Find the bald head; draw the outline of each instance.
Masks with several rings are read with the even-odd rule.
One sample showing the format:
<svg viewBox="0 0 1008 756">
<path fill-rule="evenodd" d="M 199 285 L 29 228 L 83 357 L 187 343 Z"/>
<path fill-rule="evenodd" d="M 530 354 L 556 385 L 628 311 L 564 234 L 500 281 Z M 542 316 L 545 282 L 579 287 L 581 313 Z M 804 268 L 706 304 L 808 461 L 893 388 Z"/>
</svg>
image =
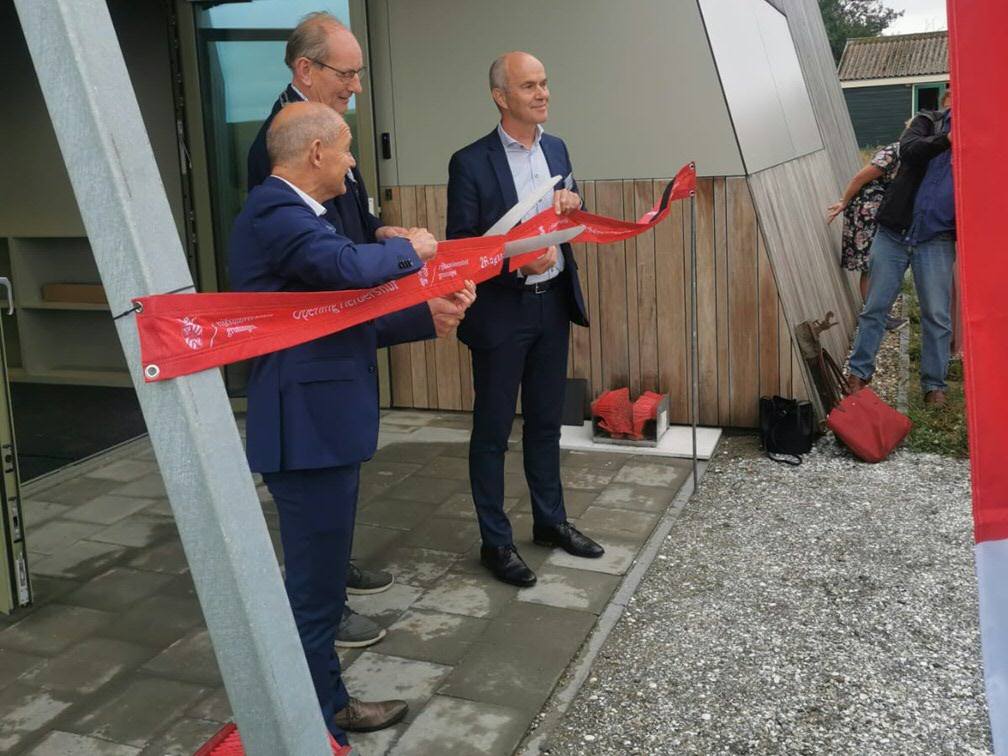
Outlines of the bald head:
<svg viewBox="0 0 1008 756">
<path fill-rule="evenodd" d="M 525 52 L 519 51 L 512 51 L 498 56 L 491 65 L 489 75 L 490 90 L 498 89 L 506 91 L 511 80 L 510 72 L 513 67 L 531 63 L 542 67 L 541 62 L 533 56 Z"/>
<path fill-rule="evenodd" d="M 287 104 L 276 116 L 268 129 L 266 139 L 267 151 L 272 168 L 282 167 L 292 168 L 304 161 L 316 141 L 327 147 L 335 144 L 340 137 L 342 130 L 347 128 L 341 116 L 332 109 L 320 103 L 301 102 Z"/>
<path fill-rule="evenodd" d="M 539 60 L 526 52 L 512 51 L 499 56 L 491 66 L 489 74 L 491 95 L 501 114 L 501 124 L 509 135 L 524 142 L 548 117 L 549 92 L 545 68 Z"/>
</svg>

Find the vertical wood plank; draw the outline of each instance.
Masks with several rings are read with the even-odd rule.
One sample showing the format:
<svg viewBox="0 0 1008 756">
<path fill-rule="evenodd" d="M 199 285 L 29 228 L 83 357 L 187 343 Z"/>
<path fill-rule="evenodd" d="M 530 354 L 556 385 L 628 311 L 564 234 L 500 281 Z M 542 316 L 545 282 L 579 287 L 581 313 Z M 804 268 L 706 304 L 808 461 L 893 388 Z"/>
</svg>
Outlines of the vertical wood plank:
<svg viewBox="0 0 1008 756">
<path fill-rule="evenodd" d="M 655 235 L 653 230 L 637 236 L 637 301 L 639 336 L 639 352 L 641 383 L 641 391 L 657 391 L 659 386 L 656 271 Z M 654 203 L 653 180 L 634 181 L 634 221 L 650 210 Z"/>
<path fill-rule="evenodd" d="M 759 372 L 759 283 L 757 249 L 758 228 L 755 210 L 752 204 L 747 183 L 744 178 L 728 178 L 726 182 L 729 275 L 728 296 L 728 340 L 730 365 L 729 386 L 729 425 L 749 428 L 758 424 Z"/>
<path fill-rule="evenodd" d="M 780 390 L 780 395 L 786 397 L 793 397 L 792 375 L 791 336 L 784 310 L 782 301 L 778 300 L 778 343 Z"/>
<path fill-rule="evenodd" d="M 585 285 L 585 299 L 590 325 L 589 331 L 590 365 L 589 383 L 587 395 L 591 399 L 597 398 L 604 390 L 602 372 L 602 354 L 601 343 L 605 314 L 600 310 L 598 244 L 584 244 L 586 267 L 586 272 L 582 277 L 582 281 Z M 585 209 L 591 213 L 596 213 L 596 185 L 594 181 L 580 183 Z"/>
<path fill-rule="evenodd" d="M 436 347 L 435 340 L 428 340 L 415 344 L 423 350 L 426 373 L 424 380 L 426 388 L 427 402 L 426 407 L 433 409 L 439 408 L 438 390 L 439 384 L 436 360 Z M 426 191 L 426 186 L 415 186 L 416 226 L 430 229 L 435 218 L 429 218 Z"/>
<path fill-rule="evenodd" d="M 729 234 L 729 223 L 726 207 L 726 179 L 722 177 L 714 178 L 714 218 L 717 333 L 717 424 L 722 425 L 728 424 L 730 419 L 730 383 L 732 366 L 729 355 L 729 290 L 728 285 L 730 261 L 728 255 L 727 239 Z"/>
<path fill-rule="evenodd" d="M 684 255 L 688 253 L 683 236 L 683 213 L 688 214 L 688 202 L 674 202 L 670 207 L 669 217 L 654 228 L 654 252 L 656 299 L 656 342 L 659 376 L 658 392 L 669 394 L 670 423 L 689 423 L 689 401 L 688 350 L 689 338 L 687 312 L 688 283 Z M 665 188 L 666 180 L 654 181 L 655 196 Z"/>
<path fill-rule="evenodd" d="M 757 232 L 757 241 L 759 304 L 759 336 L 760 396 L 772 396 L 780 394 L 779 355 L 778 335 L 779 331 L 778 317 L 779 307 L 778 294 L 762 234 Z"/>
<path fill-rule="evenodd" d="M 627 320 L 626 318 L 630 398 L 635 399 L 641 391 L 640 375 L 640 332 L 638 302 L 637 247 L 638 238 L 632 238 L 625 241 L 626 299 Z M 631 220 L 635 211 L 634 181 L 623 181 L 622 186 L 623 212 L 615 217 Z"/>
<path fill-rule="evenodd" d="M 409 345 L 396 345 L 389 349 L 391 379 L 392 407 L 413 407 L 414 403 L 412 382 L 411 353 Z M 382 221 L 388 225 L 402 225 L 402 217 L 400 197 L 401 187 L 390 187 L 392 199 L 385 200 L 382 204 Z"/>
<path fill-rule="evenodd" d="M 439 409 L 458 410 L 462 409 L 459 355 L 457 339 L 454 333 L 443 338 L 439 338 L 427 343 L 433 346 L 434 359 L 428 363 L 433 362 L 435 370 L 433 382 L 436 388 L 436 402 L 435 407 Z M 443 237 L 446 224 L 446 185 L 434 185 L 424 186 L 424 193 L 428 227 L 437 238 Z"/>
<path fill-rule="evenodd" d="M 404 346 L 409 350 L 410 358 L 410 375 L 413 399 L 412 406 L 416 408 L 430 408 L 427 387 L 427 367 L 426 352 L 423 342 L 415 342 Z M 401 186 L 399 200 L 401 219 L 401 225 L 407 228 L 419 225 L 418 220 L 417 191 L 415 186 Z"/>
<path fill-rule="evenodd" d="M 718 336 L 717 277 L 714 224 L 715 190 L 713 179 L 697 179 L 696 216 L 696 227 L 698 300 L 697 304 L 699 343 L 699 362 L 700 424 L 715 425 L 719 424 L 718 389 Z"/>
<path fill-rule="evenodd" d="M 627 271 L 623 243 L 605 245 L 598 252 L 599 274 L 599 290 L 602 356 L 601 364 L 602 384 L 595 389 L 597 393 L 629 385 L 630 375 L 627 319 Z M 597 212 L 602 215 L 619 218 L 623 217 L 623 194 L 621 181 L 598 181 L 595 188 Z"/>
</svg>

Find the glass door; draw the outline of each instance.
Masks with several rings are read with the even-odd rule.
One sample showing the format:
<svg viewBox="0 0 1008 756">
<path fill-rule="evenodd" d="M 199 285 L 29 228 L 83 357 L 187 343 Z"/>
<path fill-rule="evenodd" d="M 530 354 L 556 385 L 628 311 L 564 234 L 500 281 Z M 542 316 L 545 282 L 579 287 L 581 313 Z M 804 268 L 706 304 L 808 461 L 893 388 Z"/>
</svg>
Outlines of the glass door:
<svg viewBox="0 0 1008 756">
<path fill-rule="evenodd" d="M 231 226 L 246 197 L 247 151 L 275 102 L 292 77 L 284 62 L 285 46 L 292 30 L 306 14 L 320 9 L 318 0 L 236 0 L 229 2 L 193 3 L 192 33 L 195 39 L 193 54 L 197 68 L 198 106 L 202 128 L 202 152 L 205 159 L 207 181 L 205 194 L 209 207 L 197 207 L 197 225 L 212 227 L 213 262 L 219 291 L 227 288 L 227 241 Z M 364 103 L 353 97 L 345 117 L 354 135 L 354 152 L 369 187 L 375 187 L 373 172 L 374 161 L 370 102 Z M 337 0 L 325 3 L 324 8 L 354 31 L 367 55 L 364 0 Z M 226 383 L 231 397 L 244 397 L 248 364 L 238 364 L 225 368 Z"/>
</svg>

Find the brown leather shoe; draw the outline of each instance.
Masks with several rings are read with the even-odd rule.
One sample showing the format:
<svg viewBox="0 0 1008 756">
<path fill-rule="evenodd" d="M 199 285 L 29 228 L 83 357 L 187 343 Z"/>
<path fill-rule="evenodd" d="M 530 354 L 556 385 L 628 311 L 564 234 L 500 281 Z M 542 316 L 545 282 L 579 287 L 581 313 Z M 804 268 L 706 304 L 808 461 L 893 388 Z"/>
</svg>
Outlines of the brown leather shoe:
<svg viewBox="0 0 1008 756">
<path fill-rule="evenodd" d="M 364 702 L 351 697 L 346 707 L 334 714 L 333 721 L 337 727 L 350 732 L 370 732 L 380 730 L 391 726 L 402 720 L 408 711 L 408 705 L 406 701 L 400 700 L 391 700 L 376 702 Z"/>
<path fill-rule="evenodd" d="M 867 380 L 853 374 L 849 374 L 847 381 L 848 392 L 852 394 L 868 385 L 871 379 Z"/>
<path fill-rule="evenodd" d="M 935 389 L 926 393 L 923 400 L 925 405 L 930 406 L 941 406 L 946 404 L 947 399 L 946 392 L 939 389 Z"/>
</svg>

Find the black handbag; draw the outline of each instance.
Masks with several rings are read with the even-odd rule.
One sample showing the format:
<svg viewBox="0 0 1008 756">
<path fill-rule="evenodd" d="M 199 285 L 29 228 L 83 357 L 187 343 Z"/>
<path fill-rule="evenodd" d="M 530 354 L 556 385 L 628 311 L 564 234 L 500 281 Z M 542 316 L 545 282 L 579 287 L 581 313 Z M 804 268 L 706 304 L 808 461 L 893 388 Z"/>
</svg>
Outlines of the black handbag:
<svg viewBox="0 0 1008 756">
<path fill-rule="evenodd" d="M 801 464 L 803 455 L 810 451 L 817 435 L 817 429 L 813 409 L 810 402 L 776 396 L 760 398 L 760 441 L 769 458 L 777 462 L 796 466 Z"/>
</svg>

